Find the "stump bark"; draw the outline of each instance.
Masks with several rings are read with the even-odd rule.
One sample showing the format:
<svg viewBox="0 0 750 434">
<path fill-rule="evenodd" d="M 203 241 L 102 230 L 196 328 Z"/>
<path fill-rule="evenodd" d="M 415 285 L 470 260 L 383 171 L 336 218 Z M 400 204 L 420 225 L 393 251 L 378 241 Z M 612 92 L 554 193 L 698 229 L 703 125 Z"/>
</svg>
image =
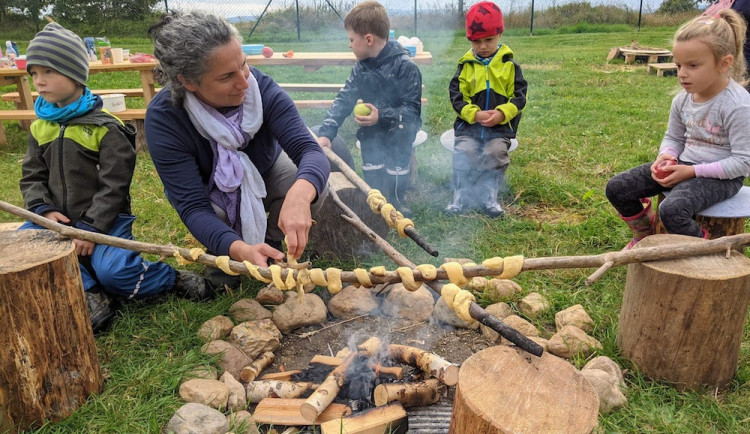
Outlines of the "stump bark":
<svg viewBox="0 0 750 434">
<path fill-rule="evenodd" d="M 589 382 L 569 363 L 546 352 L 539 358 L 514 347 L 500 345 L 485 349 L 469 357 L 461 366 L 449 432 L 453 434 L 474 433 L 541 433 L 545 432 L 566 433 L 589 433 L 596 427 L 599 405 L 597 394 Z"/>
<path fill-rule="evenodd" d="M 74 246 L 70 240 L 47 230 L 0 231 L 0 340 L 0 430 L 24 430 L 42 423 L 46 420 L 55 421 L 65 418 L 76 410 L 90 394 L 99 392 L 103 383 Z"/>
<path fill-rule="evenodd" d="M 339 216 L 343 214 L 330 196 L 315 217 L 317 224 L 310 229 L 310 249 L 320 255 L 332 255 L 338 259 L 350 259 L 368 255 L 378 250 L 376 245 L 368 238 Z M 329 189 L 335 191 L 343 202 L 374 232 L 384 238 L 388 235 L 389 228 L 380 215 L 373 213 L 366 202 L 367 196 L 348 180 L 342 172 L 332 172 L 329 177 Z"/>
<path fill-rule="evenodd" d="M 695 389 L 705 386 L 722 389 L 735 375 L 750 296 L 750 259 L 734 250 L 728 256 L 717 254 L 680 259 L 629 264 L 617 338 L 617 344 L 624 356 L 628 358 L 648 377 L 669 382 L 679 389 Z M 667 244 L 701 242 L 692 237 L 660 234 L 643 239 L 634 248 L 641 248 Z"/>
</svg>

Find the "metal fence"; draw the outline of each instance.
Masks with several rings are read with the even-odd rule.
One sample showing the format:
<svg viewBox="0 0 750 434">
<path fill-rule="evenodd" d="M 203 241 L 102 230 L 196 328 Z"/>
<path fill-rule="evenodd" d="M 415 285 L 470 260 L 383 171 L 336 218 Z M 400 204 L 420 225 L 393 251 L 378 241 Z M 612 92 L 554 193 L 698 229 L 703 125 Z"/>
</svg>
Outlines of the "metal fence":
<svg viewBox="0 0 750 434">
<path fill-rule="evenodd" d="M 184 11 L 199 10 L 219 15 L 236 24 L 245 35 L 260 32 L 271 34 L 282 31 L 291 34 L 294 29 L 298 39 L 309 33 L 324 38 L 327 29 L 340 29 L 344 16 L 358 1 L 321 0 L 164 0 L 163 9 Z M 594 0 L 590 1 L 574 0 L 508 0 L 498 2 L 504 14 L 506 29 L 527 29 L 531 33 L 538 29 L 552 28 L 584 22 L 591 24 L 623 24 L 635 27 L 675 25 L 679 23 L 672 14 L 656 14 L 664 0 Z M 459 28 L 463 14 L 476 0 L 379 0 L 388 9 L 394 29 L 415 35 L 434 29 Z"/>
</svg>

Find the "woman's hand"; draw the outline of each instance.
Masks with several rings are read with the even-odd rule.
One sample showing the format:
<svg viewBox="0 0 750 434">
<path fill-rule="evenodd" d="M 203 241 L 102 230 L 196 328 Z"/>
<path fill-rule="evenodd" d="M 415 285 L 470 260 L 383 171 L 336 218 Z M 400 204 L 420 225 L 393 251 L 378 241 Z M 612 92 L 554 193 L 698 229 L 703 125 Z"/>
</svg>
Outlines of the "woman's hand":
<svg viewBox="0 0 750 434">
<path fill-rule="evenodd" d="M 361 127 L 368 126 L 372 126 L 378 123 L 379 117 L 379 113 L 377 107 L 376 107 L 370 103 L 365 103 L 366 106 L 370 108 L 371 111 L 370 114 L 363 116 L 359 115 L 355 115 L 354 118 L 355 122 Z"/>
<path fill-rule="evenodd" d="M 288 253 L 296 259 L 300 257 L 308 241 L 309 230 L 312 224 L 310 205 L 317 195 L 317 191 L 313 185 L 308 181 L 301 179 L 296 181 L 286 194 L 280 213 L 278 225 L 281 230 L 286 236 Z"/>
<path fill-rule="evenodd" d="M 269 258 L 279 261 L 284 260 L 284 254 L 281 252 L 265 243 L 250 245 L 240 240 L 237 240 L 230 245 L 229 252 L 230 258 L 236 261 L 244 261 L 246 260 L 255 265 L 263 267 L 267 267 Z"/>
</svg>

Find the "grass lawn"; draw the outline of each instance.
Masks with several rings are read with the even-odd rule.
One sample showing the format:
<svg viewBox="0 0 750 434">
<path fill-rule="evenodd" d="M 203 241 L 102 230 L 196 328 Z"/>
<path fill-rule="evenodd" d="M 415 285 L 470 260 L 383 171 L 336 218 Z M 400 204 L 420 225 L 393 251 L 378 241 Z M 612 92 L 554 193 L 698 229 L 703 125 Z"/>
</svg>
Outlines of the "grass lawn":
<svg viewBox="0 0 750 434">
<path fill-rule="evenodd" d="M 440 134 L 451 127 L 455 116 L 449 104 L 447 86 L 455 70 L 455 62 L 470 46 L 463 35 L 420 34 L 426 50 L 432 52 L 434 64 L 421 67 L 429 105 L 423 109 L 424 128 L 430 138 L 418 148 L 419 182 L 409 196 L 417 228 L 444 257 L 469 257 L 478 262 L 487 257 L 523 254 L 527 257 L 597 254 L 621 249 L 631 236 L 605 198 L 604 185 L 614 174 L 654 158 L 666 127 L 670 103 L 679 88 L 676 78 L 648 76 L 645 65 L 604 64 L 610 47 L 628 45 L 633 39 L 646 46 L 669 48 L 673 29 L 636 32 L 502 37 L 513 50 L 529 84 L 528 102 L 519 131 L 520 147 L 512 153 L 508 177 L 511 190 L 503 204 L 508 216 L 497 221 L 477 214 L 450 218 L 440 213 L 450 199 L 451 155 L 438 143 Z M 171 297 L 127 304 L 109 331 L 96 338 L 103 370 L 108 377 L 103 390 L 66 421 L 42 427 L 39 432 L 158 432 L 181 404 L 177 391 L 182 373 L 212 361 L 201 354 L 196 331 L 205 320 L 227 312 L 229 306 L 242 296 L 252 295 L 260 286 L 248 281 L 240 293 L 222 295 L 212 302 L 197 304 Z M 621 358 L 615 343 L 618 317 L 626 275 L 625 267 L 613 268 L 591 287 L 583 284 L 591 269 L 556 270 L 523 273 L 515 279 L 527 292 L 538 291 L 550 300 L 551 310 L 537 321 L 540 328 L 554 326 L 554 312 L 581 303 L 597 324 L 592 334 L 604 344 L 601 352 L 629 369 L 626 375 L 628 406 L 598 419 L 604 432 L 750 432 L 750 320 L 745 325 L 738 372 L 726 391 L 676 392 L 672 387 L 646 379 Z M 163 196 L 162 187 L 148 155 L 140 154 L 132 190 L 136 238 L 142 241 L 191 247 L 197 246 Z M 0 200 L 22 205 L 18 184 L 26 134 L 13 123 L 5 123 L 10 142 L 0 153 Z M 331 66 L 309 74 L 300 68 L 276 67 L 263 69 L 280 82 L 319 82 L 344 83 L 350 68 Z M 136 73 L 91 75 L 90 87 L 140 87 Z M 344 33 L 339 44 L 287 43 L 271 44 L 275 51 L 345 51 L 347 47 Z M 442 263 L 411 243 L 391 234 L 389 241 L 415 263 Z M 355 265 L 395 267 L 384 254 L 361 258 L 361 264 L 315 262 L 314 267 L 337 266 L 350 269 Z M 348 120 L 341 133 L 356 155 L 353 122 Z M 325 117 L 323 110 L 305 110 L 302 114 L 313 126 Z M 16 217 L 0 213 L 0 221 L 18 221 Z M 321 97 L 317 95 L 294 95 L 295 99 Z M 146 50 L 144 41 L 131 41 Z M 128 101 L 133 108 L 143 101 Z"/>
</svg>

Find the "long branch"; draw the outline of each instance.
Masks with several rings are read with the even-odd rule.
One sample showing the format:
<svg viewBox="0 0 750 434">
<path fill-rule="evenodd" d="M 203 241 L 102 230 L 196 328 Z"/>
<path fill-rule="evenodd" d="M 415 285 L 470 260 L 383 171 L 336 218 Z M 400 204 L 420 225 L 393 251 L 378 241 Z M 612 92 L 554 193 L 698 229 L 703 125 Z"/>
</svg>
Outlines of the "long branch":
<svg viewBox="0 0 750 434">
<path fill-rule="evenodd" d="M 632 263 L 675 259 L 719 253 L 723 253 L 750 245 L 750 233 L 727 236 L 712 240 L 696 239 L 693 243 L 672 244 L 592 255 L 531 258 L 524 259 L 521 271 L 531 271 L 555 269 L 588 268 L 598 268 L 610 262 L 612 267 Z M 0 200 L 0 209 L 71 238 L 83 239 L 100 244 L 105 244 L 130 250 L 167 257 L 172 257 L 175 251 L 185 258 L 189 258 L 190 253 L 188 249 L 169 245 L 163 245 L 140 242 L 82 230 L 60 224 Z M 481 265 L 463 267 L 463 272 L 465 277 L 496 276 L 503 271 L 502 267 L 492 268 Z M 388 271 L 382 275 L 368 274 L 374 284 L 402 282 L 400 276 L 394 271 Z M 216 267 L 216 256 L 203 253 L 194 261 L 212 267 Z M 233 271 L 249 276 L 249 272 L 241 262 L 229 260 L 229 268 Z M 358 279 L 352 271 L 342 271 L 341 282 L 358 283 Z M 418 269 L 412 269 L 415 281 L 429 282 Z M 434 280 L 448 280 L 447 273 L 442 269 L 438 269 Z M 270 278 L 271 274 L 268 268 L 260 266 L 259 271 L 263 277 Z M 297 273 L 297 270 L 285 269 L 282 273 L 282 278 L 286 278 L 286 273 L 291 272 Z"/>
</svg>

